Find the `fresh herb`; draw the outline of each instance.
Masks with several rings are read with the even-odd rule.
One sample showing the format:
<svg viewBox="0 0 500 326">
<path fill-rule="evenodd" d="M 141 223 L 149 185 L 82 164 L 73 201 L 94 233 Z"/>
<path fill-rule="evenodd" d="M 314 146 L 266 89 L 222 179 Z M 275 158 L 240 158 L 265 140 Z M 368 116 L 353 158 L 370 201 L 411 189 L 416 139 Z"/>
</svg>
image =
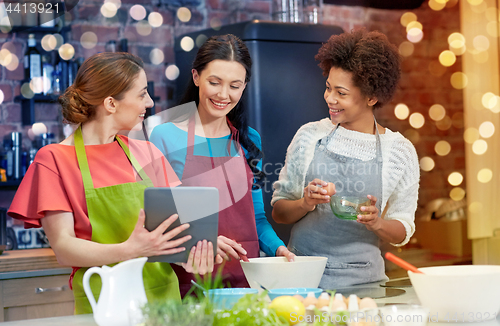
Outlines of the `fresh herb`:
<svg viewBox="0 0 500 326">
<path fill-rule="evenodd" d="M 234 305 L 232 309 L 218 310 L 214 310 L 210 298 L 206 296 L 201 289 L 193 286 L 181 302 L 172 300 L 163 302 L 159 302 L 147 303 L 142 309 L 145 322 L 143 326 L 162 326 L 166 325 L 187 326 L 288 326 L 288 322 L 278 317 L 273 309 L 267 309 L 268 304 L 266 300 L 267 290 L 260 294 L 248 294 L 243 297 Z M 196 282 L 206 289 L 214 289 L 223 287 L 221 272 L 221 267 L 213 279 L 211 273 L 201 277 L 195 274 Z"/>
</svg>

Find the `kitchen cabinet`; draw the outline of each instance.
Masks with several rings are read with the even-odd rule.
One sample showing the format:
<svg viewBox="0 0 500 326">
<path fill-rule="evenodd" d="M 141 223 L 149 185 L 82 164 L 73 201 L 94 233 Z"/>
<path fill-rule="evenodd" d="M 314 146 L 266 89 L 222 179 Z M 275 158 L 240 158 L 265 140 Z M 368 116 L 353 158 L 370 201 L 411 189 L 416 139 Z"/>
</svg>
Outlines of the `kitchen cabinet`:
<svg viewBox="0 0 500 326">
<path fill-rule="evenodd" d="M 69 288 L 68 283 L 69 274 L 67 275 L 61 275 L 12 279 L 0 281 L 1 300 L 0 302 L 3 309 L 2 314 L 0 314 L 0 321 L 10 321 L 39 318 L 66 316 L 73 314 L 74 301 L 72 292 Z"/>
<path fill-rule="evenodd" d="M 68 281 L 72 268 L 63 267 L 58 264 L 51 249 L 34 249 L 29 250 L 6 251 L 0 258 L 0 306 L 2 310 L 0 314 L 0 322 L 39 318 L 67 316 L 74 314 L 74 301 L 72 292 L 69 288 Z"/>
</svg>

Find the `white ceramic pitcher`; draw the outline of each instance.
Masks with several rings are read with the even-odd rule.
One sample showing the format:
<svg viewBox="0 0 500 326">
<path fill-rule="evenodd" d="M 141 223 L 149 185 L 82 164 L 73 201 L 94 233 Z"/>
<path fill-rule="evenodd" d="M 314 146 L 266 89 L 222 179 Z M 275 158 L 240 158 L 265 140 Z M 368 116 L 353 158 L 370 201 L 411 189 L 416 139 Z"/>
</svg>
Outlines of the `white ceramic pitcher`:
<svg viewBox="0 0 500 326">
<path fill-rule="evenodd" d="M 129 320 L 128 309 L 136 310 L 147 302 L 142 275 L 143 267 L 147 260 L 147 257 L 142 257 L 125 261 L 112 267 L 105 266 L 101 267 L 93 267 L 87 270 L 83 277 L 83 287 L 92 308 L 95 322 L 100 326 L 118 326 L 129 325 Z M 97 303 L 96 303 L 89 284 L 90 277 L 94 274 L 99 274 L 102 281 L 102 286 Z"/>
</svg>

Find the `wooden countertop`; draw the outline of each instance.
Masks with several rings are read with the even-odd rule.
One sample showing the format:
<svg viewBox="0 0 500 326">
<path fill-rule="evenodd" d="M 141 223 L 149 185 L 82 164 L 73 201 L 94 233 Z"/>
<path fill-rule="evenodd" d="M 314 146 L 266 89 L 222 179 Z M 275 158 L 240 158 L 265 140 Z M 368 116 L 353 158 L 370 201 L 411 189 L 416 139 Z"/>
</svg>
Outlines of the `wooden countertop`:
<svg viewBox="0 0 500 326">
<path fill-rule="evenodd" d="M 57 261 L 54 253 L 51 248 L 44 248 L 40 249 L 13 250 L 5 251 L 0 256 L 0 273 L 6 272 L 10 272 L 36 270 L 51 269 L 67 267 L 68 266 L 61 266 Z"/>
</svg>

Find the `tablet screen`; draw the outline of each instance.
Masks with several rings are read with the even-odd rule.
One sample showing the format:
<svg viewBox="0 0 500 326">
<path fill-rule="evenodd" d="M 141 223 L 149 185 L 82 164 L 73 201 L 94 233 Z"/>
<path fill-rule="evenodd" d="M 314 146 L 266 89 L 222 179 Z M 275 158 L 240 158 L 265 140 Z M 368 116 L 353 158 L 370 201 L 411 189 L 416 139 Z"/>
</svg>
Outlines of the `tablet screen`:
<svg viewBox="0 0 500 326">
<path fill-rule="evenodd" d="M 212 242 L 214 246 L 214 257 L 216 252 L 218 229 L 219 196 L 217 188 L 209 187 L 184 187 L 180 186 L 175 188 L 159 187 L 155 187 L 147 188 L 144 193 L 145 226 L 147 230 L 152 231 L 158 227 L 162 222 L 173 214 L 177 213 L 179 217 L 165 232 L 185 223 L 189 223 L 191 227 L 177 235 L 174 239 L 182 237 L 186 235 L 192 235 L 191 239 L 181 245 L 187 249 L 183 252 L 171 255 L 152 256 L 148 258 L 148 262 L 165 262 L 174 263 L 187 262 L 190 250 L 197 242 L 205 239 Z"/>
</svg>

